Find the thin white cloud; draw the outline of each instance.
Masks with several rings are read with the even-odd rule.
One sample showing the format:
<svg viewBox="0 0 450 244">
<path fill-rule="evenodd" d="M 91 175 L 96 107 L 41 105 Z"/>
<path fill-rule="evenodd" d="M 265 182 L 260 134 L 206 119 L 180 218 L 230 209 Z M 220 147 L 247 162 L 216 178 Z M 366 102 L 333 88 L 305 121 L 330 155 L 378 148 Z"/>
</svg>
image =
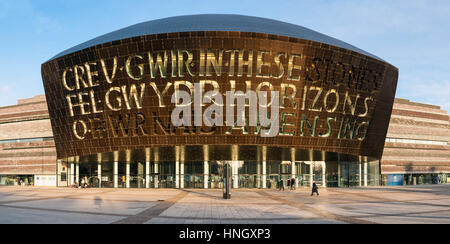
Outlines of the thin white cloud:
<svg viewBox="0 0 450 244">
<path fill-rule="evenodd" d="M 450 1 L 435 0 L 425 1 L 418 0 L 398 1 L 379 1 L 365 0 L 353 1 L 345 1 L 333 2 L 329 15 L 335 17 L 336 21 L 328 22 L 329 18 L 321 19 L 319 24 L 328 28 L 328 34 L 361 47 L 366 47 L 372 52 L 398 67 L 400 71 L 399 82 L 397 89 L 397 96 L 415 101 L 441 106 L 445 110 L 450 111 L 450 62 L 448 58 L 450 54 L 450 45 L 448 41 L 450 32 L 444 30 L 450 23 L 449 13 L 450 9 Z"/>
<path fill-rule="evenodd" d="M 385 1 L 361 0 L 356 1 L 344 1 L 324 2 L 320 7 L 314 6 L 320 14 L 324 15 L 323 11 L 326 11 L 326 16 L 333 17 L 333 22 L 328 18 L 318 18 L 314 21 L 321 26 L 327 28 L 328 34 L 341 38 L 348 36 L 356 37 L 357 36 L 369 36 L 376 37 L 380 35 L 395 35 L 399 33 L 405 34 L 408 33 L 417 33 L 428 32 L 431 26 L 436 25 L 436 20 L 448 20 L 448 14 L 450 11 L 450 1 L 423 1 L 419 0 L 397 1 L 383 0 Z M 443 26 L 435 26 L 439 28 Z"/>
<path fill-rule="evenodd" d="M 56 31 L 61 29 L 61 26 L 58 21 L 49 17 L 36 13 L 35 14 L 33 18 L 34 18 L 34 23 L 36 26 L 36 31 L 37 33 L 41 33 L 49 31 Z"/>
<path fill-rule="evenodd" d="M 26 0 L 0 0 L 0 19 L 6 20 L 9 18 L 20 18 L 24 21 L 28 22 L 33 27 L 35 33 L 39 34 L 47 31 L 51 31 L 60 30 L 61 26 L 59 22 L 55 19 L 39 11 L 33 6 L 33 2 Z"/>
<path fill-rule="evenodd" d="M 5 93 L 9 92 L 10 88 L 8 85 L 3 85 L 5 86 L 0 86 L 0 91 L 2 94 Z"/>
<path fill-rule="evenodd" d="M 441 106 L 441 108 L 447 111 L 450 111 L 450 76 L 447 76 L 448 78 L 444 80 L 440 80 L 436 77 L 428 76 L 414 77 L 407 74 L 406 79 L 402 79 L 399 84 L 397 91 L 397 97 L 409 99 L 412 101 L 421 102 Z"/>
<path fill-rule="evenodd" d="M 11 96 L 12 90 L 10 86 L 8 85 L 0 85 L 0 106 L 5 106 L 15 104 L 15 100 L 13 100 Z"/>
</svg>

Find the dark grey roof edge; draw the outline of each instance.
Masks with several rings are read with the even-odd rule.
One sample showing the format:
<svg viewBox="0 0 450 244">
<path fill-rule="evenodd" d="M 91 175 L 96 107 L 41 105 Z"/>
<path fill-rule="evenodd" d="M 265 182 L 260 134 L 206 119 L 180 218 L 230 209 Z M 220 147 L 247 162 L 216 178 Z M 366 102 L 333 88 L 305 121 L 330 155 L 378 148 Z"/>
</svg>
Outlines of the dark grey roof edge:
<svg viewBox="0 0 450 244">
<path fill-rule="evenodd" d="M 337 39 L 301 26 L 271 19 L 266 18 L 231 14 L 202 14 L 198 15 L 185 15 L 158 19 L 140 23 L 111 32 L 75 46 L 64 51 L 58 54 L 46 62 L 51 61 L 60 57 L 98 45 L 114 41 L 140 36 L 167 33 L 198 31 L 234 31 L 264 33 L 297 38 L 319 42 L 338 47 L 354 51 L 381 61 L 386 62 L 382 59 L 372 54 L 358 48 L 352 45 Z"/>
</svg>

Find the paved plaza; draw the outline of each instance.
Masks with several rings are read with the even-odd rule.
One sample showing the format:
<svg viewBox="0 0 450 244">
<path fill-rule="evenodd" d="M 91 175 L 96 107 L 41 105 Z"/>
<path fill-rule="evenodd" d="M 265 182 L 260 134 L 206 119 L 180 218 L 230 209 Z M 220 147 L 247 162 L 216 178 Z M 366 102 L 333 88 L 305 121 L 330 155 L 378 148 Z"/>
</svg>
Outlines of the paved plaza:
<svg viewBox="0 0 450 244">
<path fill-rule="evenodd" d="M 202 189 L 84 189 L 21 187 L 0 187 L 0 224 L 30 223 L 35 224 L 49 223 L 64 224 L 75 223 L 79 224 L 90 223 L 110 224 L 133 223 L 158 224 L 285 224 L 353 223 L 369 224 L 406 223 L 443 223 L 450 224 L 450 185 L 434 185 L 432 186 L 356 188 L 336 189 L 320 189 L 320 196 L 311 197 L 309 189 L 304 188 L 293 191 L 285 191 L 254 189 L 246 189 L 232 190 L 232 197 L 229 201 L 222 199 L 222 190 Z"/>
</svg>

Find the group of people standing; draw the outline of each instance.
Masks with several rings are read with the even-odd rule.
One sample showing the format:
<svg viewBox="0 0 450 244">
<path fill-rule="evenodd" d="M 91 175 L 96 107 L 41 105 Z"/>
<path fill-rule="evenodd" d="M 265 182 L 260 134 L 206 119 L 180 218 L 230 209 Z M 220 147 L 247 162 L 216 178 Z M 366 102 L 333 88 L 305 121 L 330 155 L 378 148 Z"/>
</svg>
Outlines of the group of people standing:
<svg viewBox="0 0 450 244">
<path fill-rule="evenodd" d="M 287 188 L 290 190 L 295 190 L 295 178 L 291 178 L 293 179 L 288 179 L 286 185 L 287 183 Z M 312 186 L 312 191 L 311 196 L 313 196 L 315 192 L 317 196 L 319 195 L 318 188 L 314 180 Z M 285 190 L 284 183 L 284 182 L 282 178 L 279 182 L 279 190 Z"/>
<path fill-rule="evenodd" d="M 88 188 L 89 186 L 88 179 L 85 175 L 85 177 L 81 177 L 79 181 L 72 185 L 71 187 L 76 188 Z"/>
<path fill-rule="evenodd" d="M 295 190 L 295 178 L 291 178 L 293 179 L 288 179 L 286 183 L 287 184 L 287 188 L 290 190 Z M 283 191 L 285 190 L 284 183 L 283 179 L 282 178 L 279 182 L 279 190 L 283 190 Z"/>
</svg>

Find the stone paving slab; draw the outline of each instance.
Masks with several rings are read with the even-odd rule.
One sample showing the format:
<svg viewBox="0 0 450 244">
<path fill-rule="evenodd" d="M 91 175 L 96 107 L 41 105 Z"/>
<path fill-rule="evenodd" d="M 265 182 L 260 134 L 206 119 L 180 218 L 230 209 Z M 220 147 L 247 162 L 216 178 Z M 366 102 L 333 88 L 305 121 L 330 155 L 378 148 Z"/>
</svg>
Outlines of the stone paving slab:
<svg viewBox="0 0 450 244">
<path fill-rule="evenodd" d="M 445 206 L 450 208 L 450 198 L 441 198 L 439 199 L 421 200 L 417 200 L 411 201 L 411 203 L 422 204 L 429 204 L 434 205 Z"/>
<path fill-rule="evenodd" d="M 206 207 L 199 205 L 179 203 L 173 206 L 161 214 L 160 216 L 168 217 L 195 218 L 205 218 L 210 219 L 210 218 L 233 219 L 285 219 L 319 218 L 320 216 L 307 211 L 297 209 L 293 207 L 285 205 L 250 205 L 252 204 L 244 205 L 235 205 L 231 206 L 225 205 L 211 205 Z"/>
<path fill-rule="evenodd" d="M 37 208 L 46 209 L 53 210 L 51 209 L 66 211 L 77 211 L 107 214 L 134 215 L 150 207 L 152 207 L 157 204 L 155 203 L 125 202 L 127 203 L 116 201 L 104 201 L 101 197 L 97 197 L 93 200 L 77 199 L 58 199 L 42 200 L 32 201 L 13 203 L 4 204 L 4 206 L 13 206 L 20 207 Z"/>
<path fill-rule="evenodd" d="M 263 203 L 266 204 L 276 204 L 277 202 L 270 199 L 266 199 L 261 203 L 261 197 L 255 193 L 252 193 L 238 196 L 237 194 L 233 194 L 230 199 L 227 200 L 223 199 L 221 194 L 207 194 L 203 193 L 200 195 L 197 193 L 191 193 L 180 201 L 182 203 L 187 203 L 200 204 L 204 203 L 213 204 L 220 204 L 224 203 L 231 204 L 246 204 L 250 203 L 259 204 Z"/>
<path fill-rule="evenodd" d="M 32 199 L 36 200 L 41 198 L 41 196 L 36 196 L 39 194 L 34 194 L 34 196 L 17 196 L 19 195 L 14 196 L 6 195 L 4 196 L 0 195 L 0 203 L 13 202 L 14 202 L 20 201 L 25 199 L 34 200 Z"/>
<path fill-rule="evenodd" d="M 39 210 L 16 208 L 12 208 L 0 206 L 0 223 L 3 224 L 71 224 L 107 224 L 121 219 L 124 217 L 118 216 L 99 215 L 93 214 L 74 213 L 59 211 L 51 211 Z"/>
<path fill-rule="evenodd" d="M 327 205 L 316 205 L 313 207 L 320 209 L 329 211 L 340 215 L 358 217 L 358 216 L 377 215 L 390 215 L 395 214 L 399 215 L 409 213 L 428 211 L 443 211 L 448 210 L 448 208 L 442 207 L 433 207 L 416 204 L 406 203 L 402 203 L 395 202 L 391 203 L 376 203 L 354 204 L 349 204 Z"/>
<path fill-rule="evenodd" d="M 178 219 L 174 220 L 160 217 L 151 220 L 145 223 L 146 224 L 205 224 L 346 224 L 340 221 L 334 220 L 312 219 L 298 219 L 294 220 L 290 219 L 282 220 L 243 220 L 239 219 L 235 220 L 229 220 L 207 219 L 200 220 L 194 219 Z"/>
<path fill-rule="evenodd" d="M 447 212 L 442 212 L 442 211 L 434 213 L 412 214 L 404 216 L 381 216 L 377 217 L 363 218 L 366 220 L 373 221 L 382 224 L 450 224 L 450 210 L 447 210 Z"/>
<path fill-rule="evenodd" d="M 362 223 L 450 223 L 450 185 L 434 185 L 432 186 L 402 187 L 338 188 L 327 189 L 321 187 L 319 197 L 311 197 L 309 188 L 300 188 L 294 191 L 282 191 L 267 189 L 232 189 L 232 197 L 229 201 L 222 199 L 222 191 L 218 189 L 81 189 L 28 187 L 0 187 L 0 223 L 53 223 L 57 224 L 76 223 L 80 224 L 89 223 L 117 223 L 121 224 L 136 223 L 161 224 L 277 224 Z"/>
</svg>

